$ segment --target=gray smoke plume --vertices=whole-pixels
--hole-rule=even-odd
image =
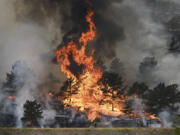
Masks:
[[[94,21],[96,25],[97,29],[97,35],[95,40],[90,47],[96,50],[96,57],[102,57],[111,58],[115,56],[114,48],[117,46],[116,42],[120,41],[124,39],[124,35],[123,28],[116,21],[116,16],[112,16],[114,11],[112,10],[113,6],[113,3],[121,3],[122,0],[116,1],[118,0],[105,0],[107,1],[101,0],[96,1],[94,0],[60,0],[62,1],[56,0],[53,1],[49,0],[38,0],[40,1],[33,0],[29,1],[21,0],[17,3],[22,6],[26,8],[17,8],[18,13],[20,13],[19,17],[24,20],[30,19],[32,21],[42,25],[46,24],[47,21],[53,23],[57,32],[58,30],[63,33],[62,42],[55,42],[61,45],[66,45],[68,41],[72,40],[77,40],[82,32],[88,30],[88,25],[85,19],[87,12],[90,8],[95,12]],[[103,52],[106,51],[106,53]]]
[[[4,101],[3,109],[4,113],[9,113],[15,115],[17,118],[16,126],[21,128],[21,118],[23,115],[23,105],[27,99],[31,100],[37,98],[35,95],[39,95],[36,93],[47,93],[48,86],[46,89],[39,89],[39,85],[41,85],[47,82],[49,77],[48,77],[51,72],[58,81],[60,77],[58,74],[59,70],[56,65],[52,65],[51,61],[54,56],[53,51],[54,40],[56,39],[55,35],[57,35],[56,30],[53,30],[55,27],[53,23],[47,23],[47,20],[44,25],[40,25],[32,21],[23,19],[18,12],[16,8],[21,8],[27,10],[23,5],[21,6],[18,5],[20,1],[4,0],[0,0],[0,19],[1,17],[0,26],[0,69],[1,81],[5,82],[6,73],[12,72],[15,76],[15,79],[13,83],[16,88],[16,97],[15,101],[10,101],[7,99],[8,95],[6,95],[6,89],[2,88],[0,92],[0,99]],[[55,89],[53,90],[59,89],[59,86],[55,86],[51,88]],[[60,34],[58,38],[61,38]],[[13,70],[11,68],[13,64]],[[33,71],[29,71],[30,68]],[[51,86],[54,84],[52,82]],[[52,69],[51,71],[48,69]],[[57,74],[53,74],[54,72]]]
[[[24,22],[32,22],[43,27],[48,26],[46,28],[51,30],[53,36],[55,35],[53,40],[55,44],[66,45],[68,41],[72,39],[77,40],[81,33],[83,31],[87,29],[88,25],[84,19],[89,7],[95,11],[94,21],[97,27],[97,33],[96,40],[91,43],[88,49],[95,49],[95,54],[98,59],[102,59],[104,63],[108,63],[108,59],[110,59],[116,56],[121,60],[124,66],[127,71],[128,80],[131,81],[138,80],[142,80],[144,76],[150,79],[145,80],[151,85],[156,85],[151,80],[157,80],[156,83],[160,82],[164,80],[169,83],[171,83],[172,78],[170,79],[164,76],[164,72],[168,72],[165,66],[166,57],[175,59],[178,57],[168,54],[168,46],[171,37],[162,21],[156,21],[161,15],[158,13],[164,11],[161,6],[161,4],[164,5],[168,2],[164,0],[157,1],[141,0],[134,1],[132,0],[119,1],[113,0],[112,1],[108,0],[105,1],[101,0],[97,1],[93,0],[86,1],[82,0],[76,0],[62,1],[56,0],[52,1],[48,0],[46,1],[42,0],[36,1],[35,0],[29,1],[21,0],[16,2],[16,10],[18,19]],[[154,75],[141,74],[143,73],[139,71],[140,65],[146,57],[153,57],[157,62],[156,68],[152,69],[151,73]],[[175,69],[172,74],[170,72],[170,76],[174,77]],[[176,77],[177,82],[178,84],[180,80]],[[175,67],[172,63],[173,68],[177,67],[175,62]],[[173,6],[175,4],[171,2]]]
[[[165,27],[161,24],[157,23],[153,20],[151,8],[147,6],[145,1],[141,0],[134,1],[130,0],[125,0],[122,4],[118,5],[113,5],[117,8],[119,8],[119,13],[121,13],[121,18],[119,21],[122,25],[126,34],[126,39],[121,42],[119,42],[119,47],[115,50],[117,55],[125,65],[127,69],[129,75],[132,80],[139,80],[139,67],[140,63],[144,60],[145,57],[155,57],[155,59],[160,58],[162,58],[165,53],[167,52],[166,47],[167,49],[167,40],[169,35],[167,33]]]
[[[35,97],[37,88],[37,84],[38,84],[35,76],[32,70],[28,68],[27,64],[23,62],[19,61],[18,61],[13,65],[13,69],[12,73],[14,74],[15,78],[13,82],[13,84],[15,87],[16,94],[17,98],[15,99],[16,109],[14,110],[16,115],[17,115],[17,127],[22,127],[21,120],[21,119],[23,116],[23,106],[27,99],[28,100],[33,100]]]
[[[132,107],[135,112],[135,115],[136,113],[139,117],[140,115],[143,123],[143,125],[147,126],[146,116],[145,118],[144,114],[143,110],[144,112],[144,106],[142,102],[142,99],[138,98],[135,98],[133,99],[133,103]]]
[[[172,125],[172,118],[171,114],[167,111],[164,111],[160,113],[159,116],[162,121],[163,127],[171,127]]]

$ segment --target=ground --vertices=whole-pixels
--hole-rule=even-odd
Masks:
[[[57,128],[53,129],[47,128],[43,129],[39,129],[33,128],[35,129],[27,128],[6,128],[0,128],[0,135],[176,135],[173,128]]]

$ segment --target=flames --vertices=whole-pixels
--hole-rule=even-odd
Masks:
[[[27,121],[26,124],[28,126],[32,126],[32,121]]]
[[[94,120],[95,118],[100,116],[100,114],[111,115],[115,116],[114,115],[118,116],[123,114],[122,110],[123,106],[120,104],[118,104],[119,100],[118,98],[111,102],[114,102],[112,103],[100,104],[101,100],[106,98],[101,90],[100,90],[103,86],[97,84],[103,73],[100,67],[95,66],[95,61],[93,57],[94,49],[91,53],[91,55],[87,55],[86,53],[86,49],[88,42],[94,40],[94,39],[96,35],[96,27],[92,19],[94,13],[93,11],[89,11],[86,17],[86,20],[89,24],[89,29],[87,32],[83,32],[80,37],[78,43],[75,43],[72,39],[67,45],[57,49],[56,53],[57,61],[61,63],[61,71],[64,72],[67,76],[67,78],[71,78],[73,80],[72,84],[77,87],[76,88],[76,94],[72,94],[62,101],[65,105],[70,106],[79,110],[80,111],[87,113],[88,117],[90,120]],[[69,68],[71,65],[70,56],[72,57],[74,61],[79,67],[83,66],[82,72],[78,74],[78,78]],[[82,45],[80,46],[82,47],[78,48],[78,44]],[[112,111],[112,105],[113,104],[114,108]],[[112,99],[108,99],[106,100],[110,100]]]
[[[49,92],[48,95],[51,97],[55,96],[52,94],[54,93]]]
[[[101,114],[105,115],[114,116],[119,116],[126,115],[123,113],[124,107],[124,103],[126,100],[126,96],[118,97],[112,99],[110,96],[105,96],[101,89],[105,87],[103,84],[99,84],[98,81],[101,79],[103,72],[100,67],[95,66],[95,61],[93,56],[94,52],[94,50],[91,51],[90,55],[86,55],[86,48],[88,44],[88,42],[93,41],[96,35],[96,27],[94,23],[92,18],[94,14],[94,12],[90,10],[86,16],[86,20],[89,25],[89,29],[87,32],[83,32],[80,37],[78,41],[79,42],[76,42],[72,40],[66,45],[61,47],[56,50],[56,54],[57,62],[61,64],[60,68],[62,72],[64,72],[67,77],[71,82],[70,94],[66,93],[65,98],[61,99],[63,104],[66,106],[69,106],[74,108],[87,114],[89,120],[93,121],[96,117],[100,117]],[[71,71],[70,67],[72,63],[72,61],[76,63],[78,67],[81,67],[81,71],[77,73],[76,74]],[[111,101],[109,102],[101,103],[102,100],[107,101]],[[109,91],[111,91],[111,87],[106,87]],[[151,115],[147,114],[153,118],[155,118],[155,115]],[[49,96],[52,96],[52,93],[49,93]]]
[[[17,99],[16,98],[16,96],[8,96],[8,99],[13,100]]]

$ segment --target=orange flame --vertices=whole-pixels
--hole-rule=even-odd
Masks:
[[[65,99],[61,99],[63,104],[66,106],[70,106],[78,110],[79,111],[85,112],[87,115],[89,120],[93,121],[96,117],[100,117],[100,114],[112,116],[119,116],[126,115],[123,113],[124,107],[124,103],[126,99],[126,96],[117,97],[112,99],[111,95],[107,96],[105,96],[101,89],[106,87],[102,85],[104,84],[98,84],[99,79],[101,79],[103,71],[99,67],[95,66],[95,61],[93,57],[94,49],[89,57],[86,53],[86,49],[88,42],[94,40],[94,39],[96,35],[96,27],[92,19],[94,13],[93,11],[89,11],[86,17],[86,20],[89,24],[89,29],[87,32],[83,32],[80,37],[78,43],[75,43],[73,40],[69,42],[66,46],[61,47],[56,50],[56,54],[57,62],[61,63],[61,71],[65,73],[67,77],[67,78],[72,80],[72,86],[76,85],[76,87],[70,89],[75,89],[76,92],[74,94],[68,95]],[[70,70],[71,62],[69,58],[70,56],[72,57],[74,61],[78,66],[82,66],[83,64],[83,70],[82,72],[78,74],[78,77]],[[152,118],[156,118],[155,116],[150,114],[146,114],[147,117]],[[136,113],[135,113],[128,115],[130,116],[139,117]],[[111,87],[109,86],[105,88],[109,90],[110,91],[111,91]],[[107,101],[109,102],[101,103],[102,100]],[[78,45],[80,44],[82,45],[79,49]]]
[[[16,96],[8,96],[8,99],[12,100],[16,99]]]
[[[88,117],[90,120],[94,120],[96,117],[100,117],[100,114],[110,115],[117,116],[121,115],[124,113],[122,112],[123,106],[119,103],[120,99],[116,98],[113,102],[112,100],[113,103],[100,104],[101,99],[106,99],[108,100],[108,98],[104,96],[103,92],[99,89],[104,86],[101,86],[97,84],[97,83],[102,76],[102,71],[100,67],[95,66],[95,61],[93,57],[93,55],[94,49],[92,52],[90,56],[86,55],[86,47],[89,41],[94,40],[94,39],[96,35],[96,27],[92,19],[93,14],[95,13],[93,11],[89,11],[86,17],[86,20],[89,24],[89,31],[85,32],[82,33],[78,43],[82,45],[80,49],[78,48],[76,43],[72,40],[67,45],[60,48],[56,51],[57,62],[61,62],[61,71],[65,73],[67,76],[67,78],[72,78],[74,84],[78,85],[78,88],[76,94],[73,94],[62,101],[64,105],[71,106],[79,110],[80,111],[87,113]],[[79,66],[83,65],[84,67],[82,73],[80,73],[78,78],[70,71],[68,67],[72,64],[71,63],[68,56],[72,56],[73,59],[77,64]],[[114,105],[113,110],[112,109],[112,104]]]
[[[145,113],[145,116],[150,119],[159,119],[160,121],[160,118],[156,116],[154,115],[156,114]]]
[[[28,121],[27,120],[26,125],[31,126],[32,125],[32,121]]]
[[[55,96],[52,94],[54,93],[49,92],[48,95],[51,97]]]

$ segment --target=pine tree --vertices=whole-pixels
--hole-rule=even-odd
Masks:
[[[178,85],[176,84],[174,84],[166,86],[165,85],[164,83],[161,83],[157,85],[154,89],[150,91],[147,97],[147,99],[145,103],[146,103],[148,113],[149,112],[153,112],[151,113],[157,114],[162,111],[164,110],[162,109],[170,109],[171,111],[175,111],[179,108],[175,106],[177,103],[180,103],[180,93],[178,89]]]
[[[124,85],[123,87],[124,83],[122,79],[117,73],[111,72],[104,72],[103,76],[102,77],[99,81],[98,83],[103,85],[104,87],[101,89],[106,97],[110,97],[110,100],[103,99],[101,102],[102,105],[103,103],[107,102],[111,104],[112,104],[112,111],[114,111],[114,107],[113,103],[114,99],[118,98],[116,97],[121,97],[124,93],[124,91],[126,87]]]
[[[12,71],[11,73],[7,73],[6,76],[6,82],[3,83],[3,87],[6,88],[14,88],[14,85],[13,84],[15,79],[15,75]]]
[[[21,119],[25,126],[34,127],[39,127],[39,120],[43,118],[42,115],[43,112],[40,104],[39,103],[38,104],[36,100],[32,101],[27,100],[25,104],[24,105],[24,115],[22,119]]]
[[[148,86],[144,83],[143,82],[141,83],[136,82],[129,88],[128,92],[128,96],[137,95],[138,97],[143,99],[144,98],[145,99],[146,98],[146,94],[147,94],[149,90]]]
[[[132,109],[133,103],[135,101],[131,100],[128,100],[125,102],[124,113],[128,114],[132,114],[133,112],[133,107]]]
[[[76,85],[78,84],[74,83],[74,82],[72,78],[70,78],[66,80],[61,88],[61,93],[62,91],[61,96],[61,97],[65,98],[69,97],[74,94],[76,94],[77,89]],[[71,102],[71,98],[70,101],[68,102]]]

